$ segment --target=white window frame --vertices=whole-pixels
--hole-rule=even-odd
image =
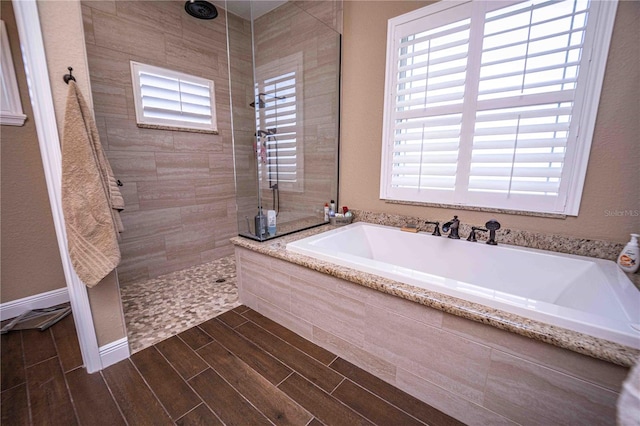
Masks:
[[[444,0],[437,3],[388,20],[387,53],[387,66],[386,70],[381,175],[380,199],[402,202],[449,205],[459,207],[477,207],[489,209],[524,211],[577,216],[583,189],[608,52],[618,0],[606,1],[591,1],[583,58],[588,57],[589,67],[580,69],[579,86],[576,92],[572,122],[573,131],[569,133],[561,178],[561,188],[555,202],[540,208],[535,204],[516,196],[506,203],[501,199],[490,194],[479,203],[477,199],[471,202],[460,196],[458,190],[456,197],[434,197],[432,192],[417,189],[393,188],[391,184],[395,125],[393,111],[395,103],[394,83],[398,70],[398,45],[402,37],[398,35],[403,25],[416,25],[416,21],[426,17],[438,22],[438,14],[454,14],[464,8],[482,11],[487,4],[498,4],[494,2],[478,1],[452,1]],[[500,2],[501,7],[521,2],[519,1]],[[468,57],[479,56],[479,52],[470,49]],[[471,146],[460,145],[459,150],[471,151]],[[467,129],[474,131],[474,123],[466,123]],[[468,170],[461,173],[468,175]],[[456,175],[460,178],[460,170]]]
[[[137,127],[160,129],[189,131],[218,134],[216,114],[215,89],[214,81],[172,70],[131,61],[131,71]],[[145,105],[143,100],[141,82],[140,80],[143,73],[156,75],[162,78],[172,79],[187,83],[205,87],[209,97],[209,104],[205,106],[210,108],[210,113],[202,116],[209,122],[195,122],[188,119],[181,119],[181,111],[175,110],[170,112],[175,113],[175,117],[167,118],[152,116],[145,112]],[[181,98],[184,92],[178,89],[178,93]]]
[[[2,109],[0,112],[0,125],[23,126],[27,116],[23,112],[19,90],[5,23],[4,21],[0,20],[1,54],[0,53],[1,63],[1,70],[0,75],[1,79]]]

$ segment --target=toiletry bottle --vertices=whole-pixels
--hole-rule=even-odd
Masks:
[[[324,221],[329,221],[329,207],[328,203],[325,203],[324,208]]]
[[[260,206],[258,213],[254,218],[255,232],[256,236],[262,238],[267,232],[267,219],[263,212],[262,208]]]
[[[334,200],[331,200],[329,210],[329,215],[330,217],[334,217],[336,212],[336,204]]]
[[[633,273],[637,271],[640,265],[639,259],[640,257],[640,248],[638,242],[639,234],[631,234],[631,239],[626,245],[620,254],[618,258],[617,262],[621,269],[626,272]]]
[[[268,232],[269,236],[274,236],[276,233],[276,211],[274,210],[268,210],[267,215],[267,220]]]

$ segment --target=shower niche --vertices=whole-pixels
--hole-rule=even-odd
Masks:
[[[238,1],[226,0],[232,126],[237,207],[237,220],[239,235],[261,241],[273,238],[326,223],[323,205],[337,199],[338,186],[340,58],[342,19],[342,1],[303,2],[295,1]]]

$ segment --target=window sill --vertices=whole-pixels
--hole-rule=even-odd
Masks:
[[[213,134],[218,134],[220,133],[216,130],[199,129],[182,127],[161,125],[137,123],[137,127],[142,128],[162,130],[176,131],[180,131],[196,133]]]
[[[433,203],[395,200],[381,199],[386,203],[391,204],[412,205],[426,207],[447,208],[451,209],[497,213],[514,215],[538,217],[561,219],[566,219],[568,215],[562,214],[548,213],[524,211],[493,208],[458,205],[454,205]]]

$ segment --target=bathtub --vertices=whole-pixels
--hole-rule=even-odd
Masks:
[[[621,344],[640,350],[640,292],[613,261],[506,245],[490,246],[482,242],[470,242],[434,236],[424,233],[407,233],[391,227],[359,222],[286,244],[286,250],[386,278],[425,290],[459,298],[480,305]]]

